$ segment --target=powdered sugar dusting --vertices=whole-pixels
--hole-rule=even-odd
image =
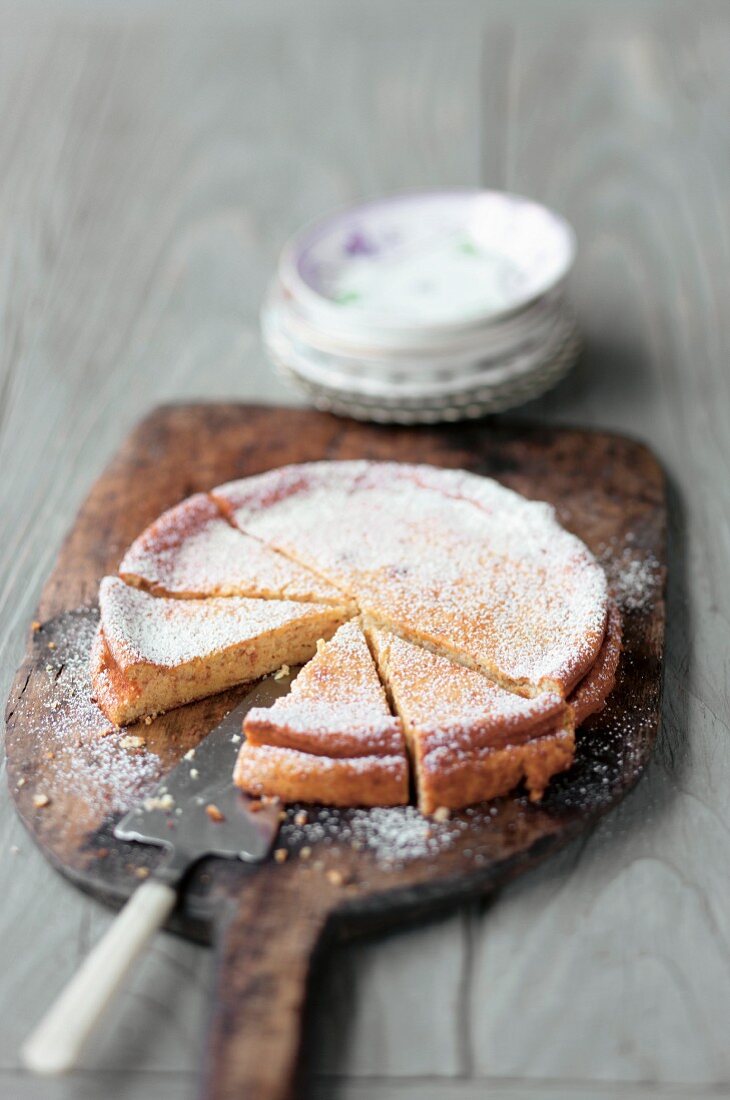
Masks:
[[[224,519],[217,505],[205,494],[196,494],[166,512],[136,539],[125,555],[120,566],[120,574],[126,581],[163,594],[180,597],[238,596],[339,602],[340,595],[334,587],[254,538],[241,532]]]
[[[523,683],[558,682],[566,692],[590,665],[600,647],[605,625],[607,598],[605,574],[582,542],[559,526],[549,505],[531,502],[491,481],[461,472],[387,463],[315,463],[282,469],[213,490],[239,526],[309,566],[323,571],[334,583],[352,593],[363,611],[384,625],[445,649],[454,649],[490,675]]]
[[[415,860],[431,858],[453,846],[459,836],[468,829],[468,822],[461,817],[438,822],[425,818],[414,806],[340,810],[330,808],[310,809],[302,814],[297,809],[291,810],[281,828],[281,841],[293,850],[318,846],[331,857],[336,855],[340,848],[371,852],[379,866],[387,868],[395,868]]]
[[[559,728],[565,707],[562,698],[554,692],[546,692],[530,699],[505,690],[477,673],[400,638],[377,629],[371,631],[375,652],[400,714],[426,753],[441,747],[450,752],[482,746],[494,747],[529,737],[536,727],[551,721]]]
[[[115,661],[125,671],[136,663],[147,663],[170,668],[243,644],[286,624],[322,615],[322,605],[297,602],[232,597],[190,601],[157,597],[127,585],[117,578],[107,577],[101,581],[99,597],[104,636]]]
[[[86,813],[102,816],[124,811],[156,783],[161,775],[161,762],[155,753],[148,751],[144,734],[136,733],[133,742],[126,731],[114,728],[93,700],[89,673],[88,652],[99,621],[94,613],[83,611],[64,615],[62,629],[55,628],[53,662],[46,669],[49,680],[44,706],[46,721],[33,734],[54,756],[55,785],[63,787],[54,797],[75,798],[79,820]]]
[[[289,694],[280,698],[269,709],[255,708],[246,716],[245,729],[248,737],[258,743],[273,743],[336,756],[360,756],[372,753],[385,754],[404,751],[399,722],[392,717],[384,691],[360,624],[354,619],[340,627],[330,642],[321,642],[317,654],[299,673]]]

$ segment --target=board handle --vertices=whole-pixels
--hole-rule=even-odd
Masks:
[[[87,956],[79,969],[63,990],[21,1049],[21,1057],[25,1066],[33,1072],[46,1075],[61,1074],[73,1068],[83,1047],[113,996],[151,937],[162,925],[174,907],[177,897],[176,890],[161,881],[151,880],[138,887],[105,934]]]
[[[321,892],[301,891],[301,877],[289,873],[290,867],[268,864],[246,881],[239,897],[229,905],[217,928],[213,1006],[211,1013],[200,1100],[293,1100],[300,1056],[303,1016],[312,961],[325,937],[333,899],[325,884]]]

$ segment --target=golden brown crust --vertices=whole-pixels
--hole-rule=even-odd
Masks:
[[[386,806],[407,804],[408,800],[408,770],[405,756],[367,757],[334,759],[286,748],[244,744],[240,751],[234,773],[234,782],[245,791],[256,796],[276,796],[287,802],[308,802],[337,806]]]
[[[113,660],[100,626],[93,640],[90,659],[91,679],[95,700],[101,710],[114,725],[120,726],[136,720],[140,694],[140,689],[126,678]]]
[[[498,749],[476,749],[471,752],[453,753],[451,757],[431,754],[416,758],[415,763],[420,809],[425,814],[433,813],[439,806],[460,809],[477,802],[489,800],[507,794],[524,780],[532,802],[540,799],[552,776],[568,768],[573,761],[575,741],[573,729],[569,727],[553,734],[537,738],[521,745]]]
[[[609,607],[607,627],[603,644],[594,664],[569,698],[568,703],[572,707],[576,727],[583,723],[589,716],[601,710],[605,705],[606,699],[615,686],[616,674],[622,650],[622,619],[617,604],[612,601]]]

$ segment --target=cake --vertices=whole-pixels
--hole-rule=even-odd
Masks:
[[[394,805],[408,802],[408,768],[401,722],[391,713],[382,684],[361,625],[356,619],[343,624],[329,642],[320,642],[316,656],[299,673],[289,694],[277,700],[271,708],[255,708],[248,712],[243,726],[247,741],[241,751],[235,774],[235,781],[251,793],[276,795],[286,801],[311,801],[340,805]]]
[[[369,632],[376,658],[397,714],[401,718],[414,768],[420,810],[429,814],[440,806],[456,809],[503,794],[523,779],[531,798],[540,798],[552,775],[571,764],[574,748],[573,712],[558,693],[548,691],[529,698],[510,692],[476,672],[381,629]]]
[[[295,600],[343,604],[343,595],[334,586],[252,537],[238,531],[225,519],[212,499],[206,494],[198,493],[165,512],[138,537],[125,554],[119,568],[119,575],[127,583],[159,595],[182,598],[226,596]]]
[[[405,755],[353,757],[329,757],[276,746],[259,746],[243,743],[234,769],[234,782],[245,791],[255,796],[274,795],[284,802],[310,802],[336,806],[386,806],[399,805],[408,801],[408,769]]]
[[[307,567],[316,569],[353,598],[368,623],[386,628],[484,673],[507,687],[527,694],[550,688],[566,696],[596,660],[605,632],[608,600],[605,574],[583,542],[560,527],[550,506],[529,501],[492,481],[464,473],[390,463],[345,462],[298,465],[219,487],[211,494],[234,524]]]
[[[110,576],[102,580],[99,593],[100,623],[92,654],[92,681],[99,707],[116,725],[127,724],[143,716],[155,714],[260,677],[282,666],[307,661],[316,652],[317,640],[331,636],[347,617],[346,609],[332,605],[234,597],[199,600],[184,600],[156,597]]]
[[[521,783],[538,800],[554,774],[570,766],[575,752],[575,728],[602,707],[616,680],[621,648],[621,618],[608,593],[605,574],[585,544],[562,527],[550,505],[529,500],[484,477],[421,465],[354,461],[312,463],[275,470],[197,494],[166,512],[141,534],[122,559],[119,578],[105,578],[100,589],[100,628],[92,652],[92,678],[98,703],[112,721],[124,724],[259,677],[283,665],[303,665],[288,696],[248,714],[234,781],[253,794],[338,805],[396,805],[408,800],[410,768],[422,812],[461,807],[505,794]]]

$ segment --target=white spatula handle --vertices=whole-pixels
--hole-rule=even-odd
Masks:
[[[155,931],[161,926],[175,905],[177,894],[173,888],[161,882],[150,880],[137,889],[106,933],[89,954],[73,977],[23,1046],[21,1056],[26,1067],[34,1072],[48,1075],[62,1073],[74,1067],[81,1050],[115,992]]]

